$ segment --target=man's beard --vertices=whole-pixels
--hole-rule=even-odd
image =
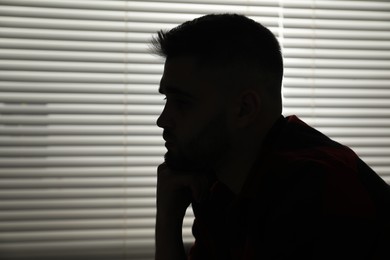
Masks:
[[[177,143],[175,147],[176,151],[168,151],[165,155],[165,161],[170,168],[176,171],[189,173],[194,172],[204,172],[212,170],[217,162],[224,156],[229,149],[229,136],[226,130],[226,116],[223,114],[217,116],[213,119],[195,136],[184,147]]]

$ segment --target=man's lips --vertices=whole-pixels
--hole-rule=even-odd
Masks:
[[[173,138],[172,134],[171,134],[166,131],[164,131],[162,137],[163,135],[163,139],[167,142],[173,142],[174,138]]]
[[[170,149],[174,147],[176,145],[172,142],[168,141],[165,142],[165,147],[168,149]]]
[[[163,134],[163,138],[166,142],[165,143],[166,148],[169,148],[174,146],[174,142],[172,137],[171,134],[167,133],[169,132],[164,131]]]

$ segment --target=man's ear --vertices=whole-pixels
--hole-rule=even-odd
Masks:
[[[261,101],[260,94],[257,92],[253,90],[245,90],[239,97],[239,106],[238,113],[236,116],[237,122],[237,126],[241,127],[245,127],[251,125],[258,117],[261,110]]]

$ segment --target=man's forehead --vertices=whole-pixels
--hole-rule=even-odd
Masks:
[[[185,75],[179,71],[175,72],[174,70],[168,70],[170,71],[164,70],[164,73],[160,81],[159,92],[163,94],[169,94],[167,93],[176,94],[180,94],[184,93],[189,92],[193,89],[196,82],[194,82],[191,75],[189,74]]]
[[[202,65],[197,58],[186,56],[181,56],[167,59],[165,63],[163,75],[161,79],[160,86],[163,90],[169,86],[172,88],[176,88],[184,90],[188,88],[188,91],[202,91],[202,89],[206,89],[210,90],[216,87],[220,82],[219,82],[222,78],[219,69],[214,69],[208,66],[202,66]]]
[[[203,82],[208,80],[204,79],[199,71],[196,66],[195,61],[189,58],[181,57],[177,58],[169,59],[165,62],[164,71],[160,83],[160,87],[159,89],[160,93],[190,94],[199,91]]]
[[[184,56],[181,57],[167,58],[165,62],[164,69],[164,75],[171,76],[172,73],[175,76],[189,76],[192,74],[196,73],[200,70],[199,69],[197,65],[197,61],[195,58]]]

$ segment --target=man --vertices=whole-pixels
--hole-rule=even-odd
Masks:
[[[260,24],[243,16],[234,14],[204,16],[185,23],[167,32],[160,32],[153,42],[156,52],[165,57],[166,61],[159,91],[166,96],[166,105],[156,124],[162,128],[167,150],[165,161],[158,169],[156,235],[156,259],[287,259],[381,259],[387,257],[384,253],[389,245],[389,186],[348,148],[337,143],[310,127],[294,116],[282,117],[281,86],[283,74],[283,62],[279,44],[271,32]],[[182,222],[187,208],[191,203],[195,216],[193,228],[195,242],[187,256],[182,242]]]

